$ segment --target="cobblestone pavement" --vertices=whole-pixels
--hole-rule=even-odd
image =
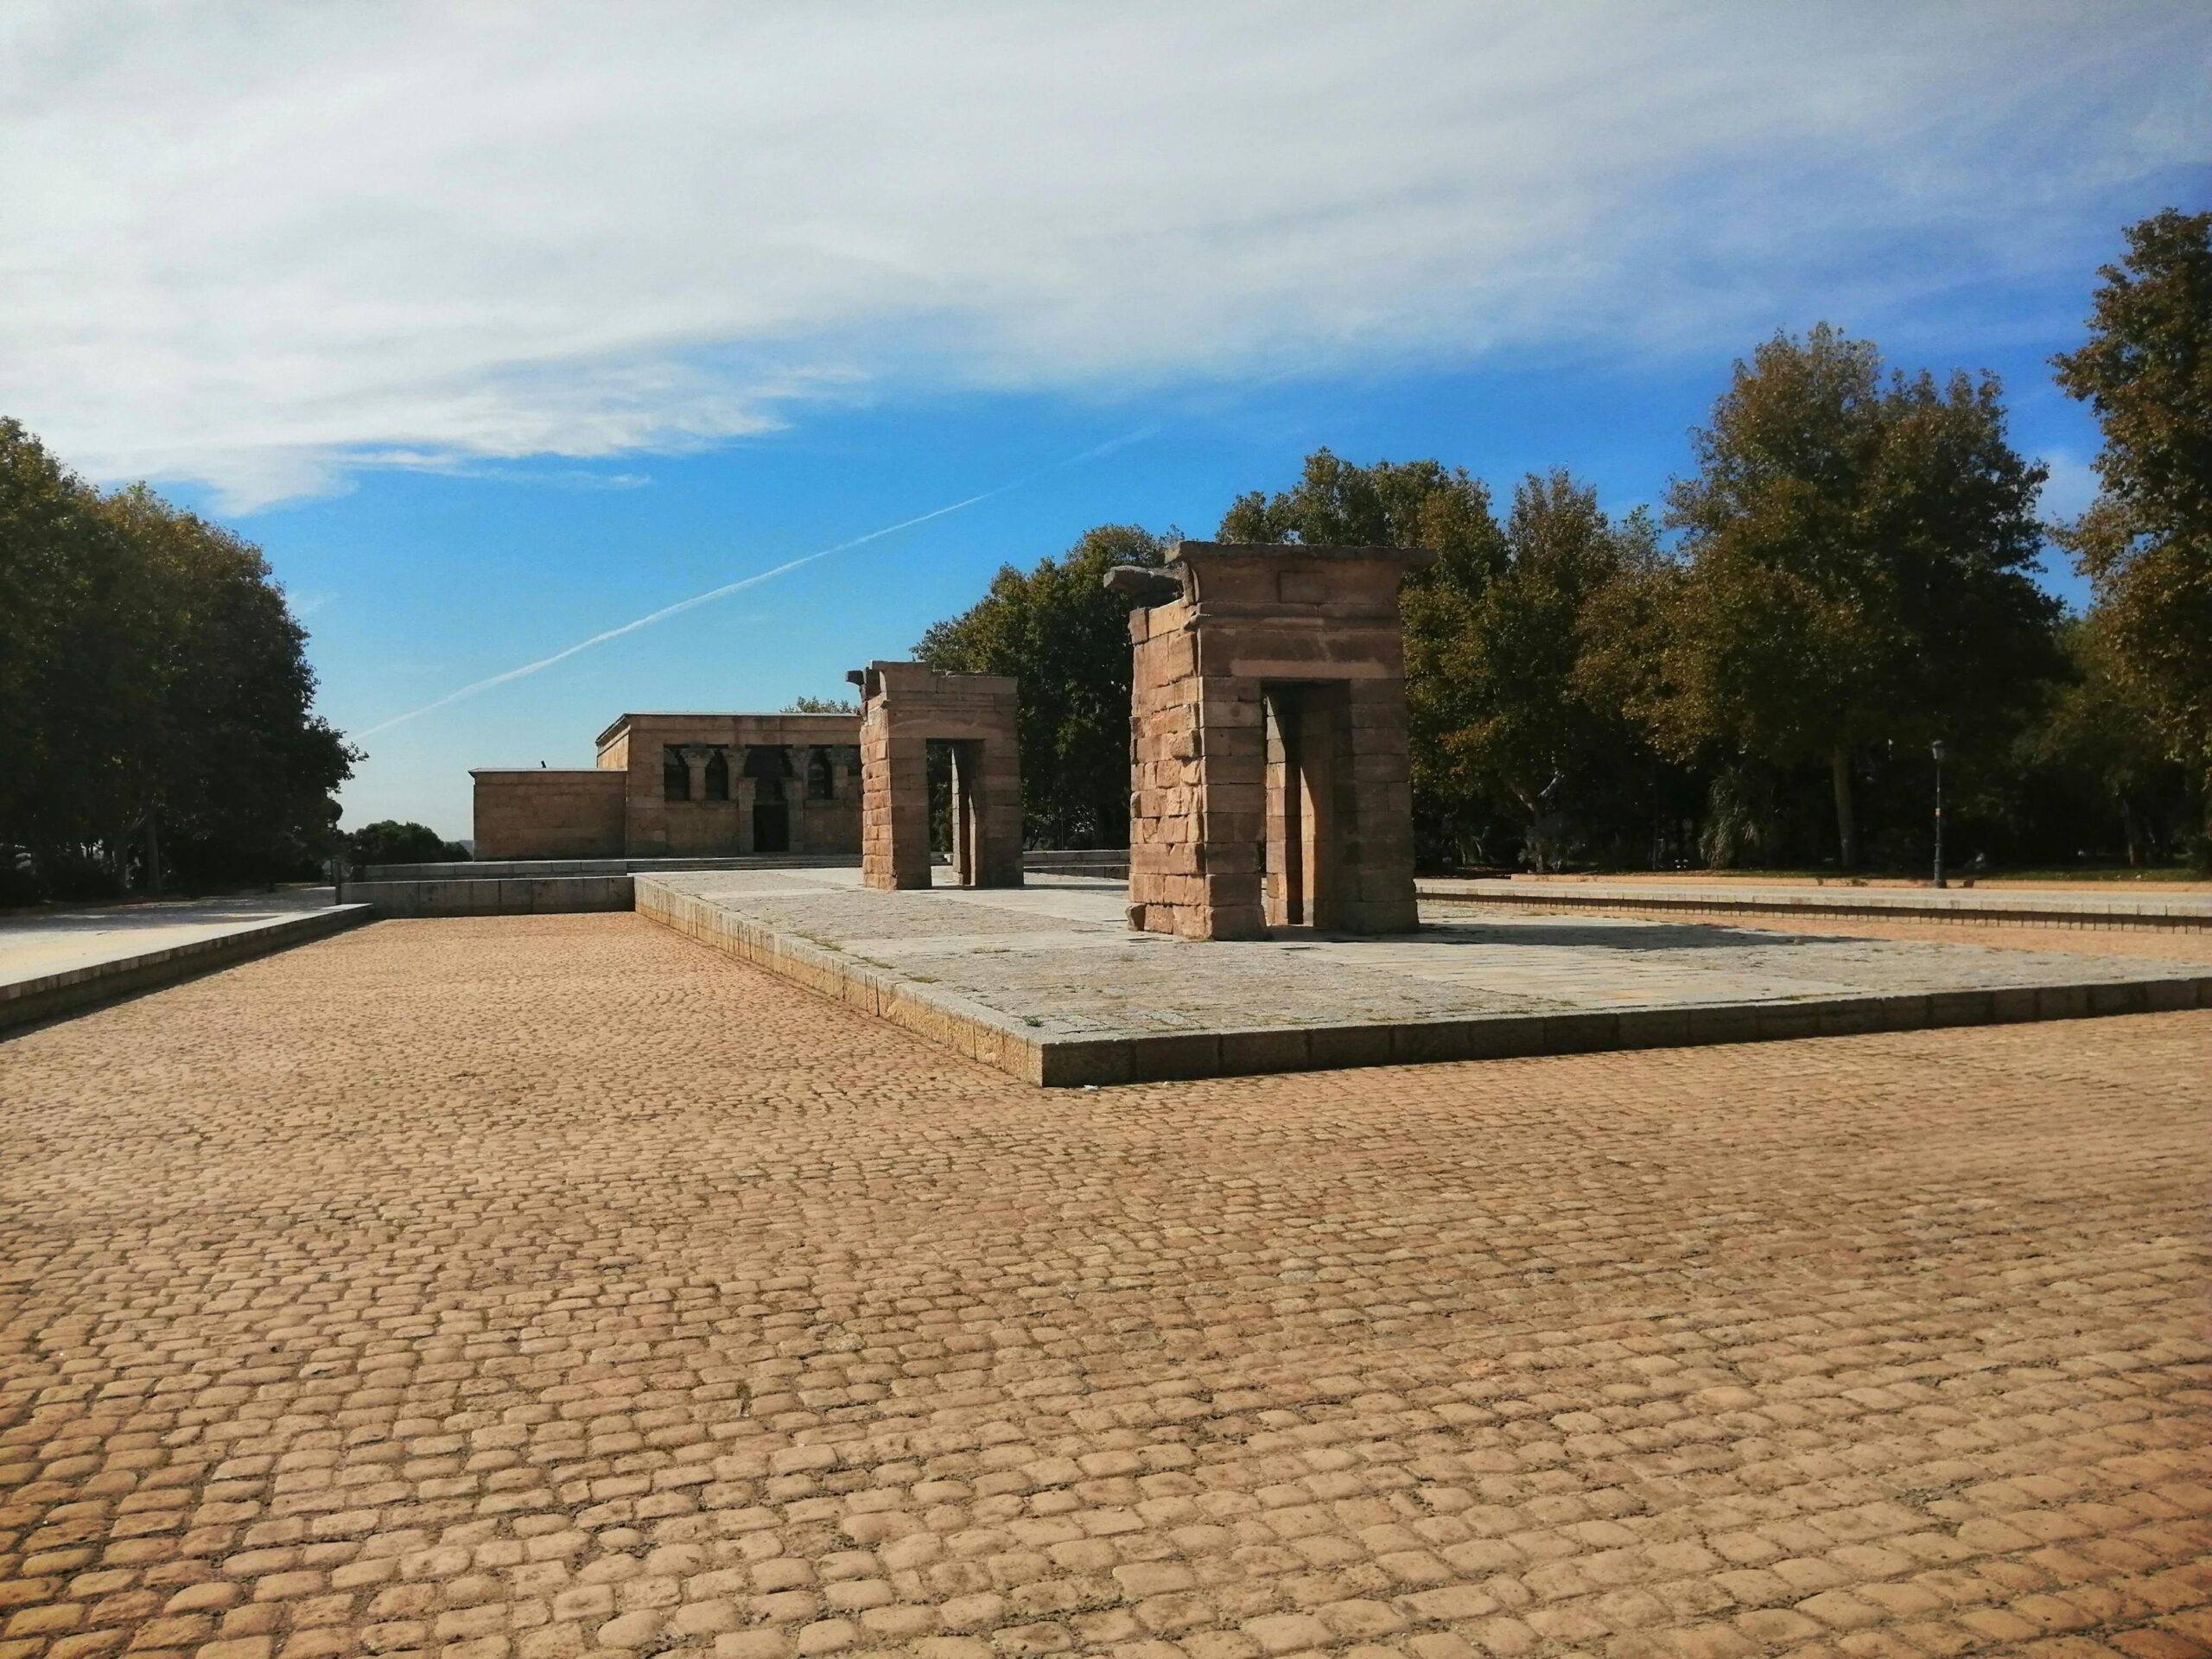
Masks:
[[[2197,1654],[2212,1649],[2212,1375],[2201,1246],[2212,1013],[1067,1092],[1031,1090],[619,914],[385,923],[0,1044],[0,1659],[91,1659],[126,1650],[232,1659],[437,1651],[448,1659],[799,1653],[1268,1655]]]

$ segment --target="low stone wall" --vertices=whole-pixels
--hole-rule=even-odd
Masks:
[[[2138,893],[2106,898],[2078,892],[1994,891],[1826,887],[1791,893],[1774,890],[1726,893],[1708,887],[1670,888],[1659,884],[1438,878],[1421,880],[1417,890],[1422,901],[1560,911],[1592,910],[1639,914],[1724,918],[1731,914],[1949,922],[1963,924],[2101,929],[2144,928],[2212,931],[2212,906],[2202,894],[2181,894],[2163,899]]]
[[[1128,874],[1130,857],[1128,849],[1031,849],[1023,853],[1023,868],[1028,874],[1080,876],[1126,880]]]
[[[542,878],[646,874],[659,872],[778,868],[851,868],[857,861],[853,855],[791,855],[635,858],[504,860],[359,866],[346,873],[346,885],[376,882]]]
[[[333,935],[372,919],[367,905],[342,903],[205,938],[0,985],[0,1033],[179,982],[226,966]]]
[[[542,769],[480,769],[474,771],[474,835],[477,847],[490,857],[571,858],[620,855],[625,845],[627,774],[618,770],[598,768],[551,770]]]
[[[345,882],[341,891],[345,899],[372,907],[379,918],[565,913],[628,910],[632,907],[632,877],[624,874],[547,877],[442,879]]]

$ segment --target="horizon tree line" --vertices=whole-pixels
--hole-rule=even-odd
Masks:
[[[2126,229],[2124,257],[2100,270],[2083,346],[2053,359],[2058,384],[2100,420],[2099,497],[2074,524],[2038,520],[2045,469],[2012,448],[1996,378],[1891,370],[1875,346],[1825,324],[1763,342],[1734,371],[1660,511],[1613,514],[1565,467],[1525,476],[1502,505],[1484,481],[1437,459],[1357,465],[1319,448],[1287,488],[1237,495],[1219,524],[1223,541],[1422,545],[1439,556],[1402,594],[1418,836],[1427,863],[1491,867],[1900,866],[1919,861],[1930,832],[1930,743],[1951,754],[1955,836],[2001,861],[2212,862],[2212,214],[2166,211]],[[16,421],[0,419],[0,901],[302,876],[341,843],[334,792],[363,756],[316,713],[304,634],[257,547],[137,486],[103,493],[68,471]],[[1179,532],[1103,524],[1028,570],[1003,566],[976,606],[926,630],[915,655],[940,667],[1019,677],[1027,836],[1033,846],[1116,847],[1128,837],[1128,603],[1101,585],[1113,564],[1160,564]],[[2068,552],[2093,586],[2088,609],[2071,617],[2032,577],[2047,545]],[[382,822],[354,833],[363,857],[447,844],[421,826]]]
[[[1237,496],[1217,531],[1221,541],[1427,546],[1439,556],[1402,593],[1418,834],[1427,862],[1490,867],[1910,866],[1932,838],[1932,744],[1947,746],[1955,836],[2007,863],[2117,856],[2135,866],[2212,855],[2212,214],[2167,211],[2128,228],[2122,261],[2101,269],[2083,346],[2053,359],[2062,389],[2090,404],[2104,430],[2097,503],[2075,524],[2044,524],[2037,512],[2046,469],[2012,448],[1996,377],[1890,370],[1875,346],[1825,324],[1759,344],[1692,437],[1693,471],[1671,483],[1662,512],[1607,515],[1592,488],[1560,467],[1520,480],[1502,515],[1484,482],[1436,459],[1358,465],[1319,448],[1288,488]],[[1098,584],[1112,563],[1160,563],[1177,533],[1105,524],[1027,571],[1003,566],[977,605],[928,629],[915,654],[945,668],[1019,677],[1028,836],[1035,845],[1114,846],[1127,841],[1128,603]],[[2073,617],[2033,579],[2047,544],[2069,551],[2092,583],[2093,604]]]

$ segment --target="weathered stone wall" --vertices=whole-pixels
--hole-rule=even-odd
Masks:
[[[629,857],[727,856],[773,851],[814,855],[852,855],[860,849],[861,788],[857,755],[859,719],[852,715],[631,714],[624,716],[600,737],[600,765],[626,778],[624,851]],[[772,779],[747,774],[748,758],[757,750],[787,750],[790,774]],[[817,749],[826,751],[833,792],[829,799],[810,798],[809,768]],[[671,749],[681,755],[687,787],[685,799],[668,800],[664,772]],[[765,846],[761,830],[772,827],[776,814],[761,815],[755,808],[781,805],[783,847]],[[724,798],[709,799],[708,772],[718,753],[723,766]]]
[[[1398,587],[1405,569],[1428,562],[1420,550],[1284,546],[1249,547],[1185,542],[1173,556],[1181,594],[1133,613],[1132,772],[1129,920],[1133,928],[1196,938],[1248,938],[1288,922],[1357,933],[1404,931],[1415,925],[1410,781]]]
[[[931,886],[927,750],[932,741],[952,744],[954,765],[954,879],[957,885],[990,887],[1022,886],[1022,815],[1016,719],[1017,682],[1009,677],[944,673],[921,664],[875,662],[849,676],[863,692],[861,742],[863,792],[861,855],[864,884],[878,890]]]
[[[625,779],[623,773],[596,769],[473,770],[475,853],[479,858],[588,858],[621,855],[624,850]]]

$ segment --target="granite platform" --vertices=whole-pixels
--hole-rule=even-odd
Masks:
[[[0,918],[0,1034],[182,981],[214,969],[328,936],[371,919],[371,909],[362,903],[335,903],[330,887],[283,890],[267,894],[89,906],[23,912]]]
[[[1955,944],[1777,933],[1696,922],[1550,915],[1425,904],[1419,931],[1387,937],[1338,938],[1285,929],[1262,941],[1193,943],[1127,931],[1122,884],[1078,877],[1033,876],[1023,889],[867,892],[851,869],[783,869],[637,875],[636,910],[694,938],[1038,1084],[1059,1085],[1836,1034],[2212,1007],[2212,970],[2196,964]]]

